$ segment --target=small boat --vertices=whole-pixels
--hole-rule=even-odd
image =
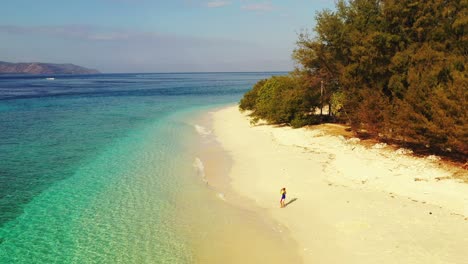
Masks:
[[[55,78],[51,77],[47,78],[45,79],[47,80],[55,80]]]

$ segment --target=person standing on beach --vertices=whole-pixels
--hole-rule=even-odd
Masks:
[[[285,206],[285,204],[284,204],[286,197],[286,188],[282,188],[280,192],[281,196],[280,204],[280,208],[286,207]]]

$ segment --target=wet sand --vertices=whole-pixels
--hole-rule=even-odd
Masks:
[[[233,190],[229,173],[232,167],[232,161],[230,155],[225,151],[212,133],[212,112],[191,121],[200,136],[199,141],[195,147],[196,159],[193,166],[198,172],[198,178],[193,181],[193,185],[203,185],[205,188],[192,188],[200,193],[188,197],[196,197],[197,201],[204,200],[203,204],[195,203],[187,205],[187,196],[176,204],[186,204],[183,217],[190,218],[191,226],[196,226],[198,230],[206,230],[201,235],[197,230],[193,233],[189,226],[184,232],[191,240],[190,244],[194,245],[193,252],[193,263],[213,264],[222,263],[271,263],[275,264],[290,263],[303,263],[302,257],[298,249],[298,245],[286,227],[271,217],[267,210],[260,207],[248,197],[242,196]]]

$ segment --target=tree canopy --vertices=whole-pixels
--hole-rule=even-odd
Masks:
[[[296,119],[296,126],[318,122],[309,113],[325,102],[336,120],[346,122],[356,131],[364,131],[370,135],[403,143],[422,146],[439,151],[460,153],[466,157],[468,153],[468,83],[467,76],[468,38],[465,33],[468,26],[468,0],[352,0],[348,1],[338,0],[335,10],[324,10],[316,14],[316,25],[313,32],[299,34],[296,48],[292,55],[297,64],[296,70],[287,77],[276,77],[260,81],[243,98],[240,105],[241,109],[250,109],[254,117],[263,118],[273,123],[290,123]]]

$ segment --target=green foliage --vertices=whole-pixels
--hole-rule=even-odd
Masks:
[[[246,110],[253,110],[255,106],[257,98],[258,98],[258,92],[260,88],[264,85],[267,80],[265,79],[264,79],[259,81],[254,85],[252,89],[247,92],[243,97],[240,102],[239,108],[243,111]]]
[[[252,117],[275,123],[287,123],[296,127],[324,120],[312,114],[318,106],[329,105],[334,119],[347,121],[355,131],[363,129],[372,134],[412,144],[417,144],[445,151],[451,150],[468,156],[468,83],[467,79],[468,39],[466,32],[468,25],[468,0],[431,0],[425,1],[403,0],[337,0],[335,10],[325,10],[317,14],[314,34],[304,32],[298,35],[297,46],[292,56],[299,67],[289,76],[275,77],[259,82],[242,98],[240,108],[253,110]]]
[[[311,91],[306,82],[299,76],[290,75],[288,76],[275,76],[269,79],[260,81],[248,92],[244,96],[241,100],[240,106],[241,110],[252,110],[251,116],[254,123],[261,119],[273,124],[291,124],[293,121],[293,126],[299,126],[306,125],[311,119],[306,117],[309,113],[317,104],[317,98],[311,95]]]
[[[288,76],[275,76],[266,81],[266,83],[260,88],[254,115],[261,117],[269,122],[277,124],[288,123],[301,111],[302,98],[299,89],[296,89],[297,83],[295,80]]]
[[[306,114],[302,114],[304,115],[296,115],[294,119],[290,122],[291,127],[295,128],[299,128],[308,125],[318,124],[320,123],[320,119],[318,116],[314,115]]]
[[[297,70],[309,73],[325,82],[327,93],[325,97],[332,106],[332,112],[338,115],[345,112],[346,118],[354,129],[364,129],[372,134],[379,135],[409,143],[425,145],[442,150],[451,149],[468,155],[468,91],[467,78],[468,38],[465,31],[468,27],[468,1],[464,0],[445,1],[441,0],[415,1],[411,0],[341,0],[336,3],[336,11],[325,10],[316,15],[315,39],[306,34],[300,34],[293,57],[300,66]]]
[[[331,95],[330,102],[332,106],[332,114],[338,118],[342,116],[342,111],[344,104],[344,103],[346,100],[345,94],[341,91],[338,91]]]

